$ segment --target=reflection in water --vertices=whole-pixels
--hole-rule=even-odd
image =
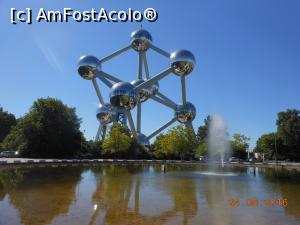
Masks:
[[[196,196],[196,189],[194,180],[193,179],[181,180],[183,179],[171,182],[170,182],[168,186],[169,186],[167,190],[169,191],[172,198],[173,198],[174,204],[174,211],[177,212],[182,212],[183,216],[182,224],[188,224],[188,219],[191,217],[196,215],[198,207]]]
[[[1,182],[0,183],[0,200],[1,202],[4,198],[6,194],[4,190],[4,188]]]
[[[139,205],[140,203],[140,186],[142,177],[136,175],[136,173],[142,173],[144,168],[140,166],[134,166],[136,167],[128,166],[127,167],[121,166],[111,165],[101,170],[102,174],[101,177],[98,181],[97,188],[93,196],[93,204],[97,206],[89,224],[97,224],[97,218],[101,210],[105,211],[104,224],[163,224],[170,218],[180,212],[183,214],[183,220],[182,224],[187,224],[189,217],[196,214],[197,208],[195,185],[193,180],[176,182],[172,181],[166,183],[167,187],[157,187],[160,188],[166,188],[174,202],[173,209],[162,212],[158,216],[147,217],[141,214]],[[133,195],[134,201],[134,206],[130,209],[130,200]],[[154,171],[159,171],[157,165]],[[97,178],[97,172],[95,171]]]
[[[23,169],[24,168],[16,169],[11,169],[7,171],[0,171],[0,181],[8,195],[10,200],[10,204],[18,209],[20,222],[25,225],[48,224],[58,215],[68,213],[69,207],[75,199],[75,191],[76,185],[80,180],[80,175],[83,169],[79,167],[59,167],[57,168],[49,168],[45,169],[41,168]]]
[[[288,200],[288,207],[285,207],[284,209],[286,213],[293,216],[299,220],[300,220],[300,208],[299,210],[300,197],[299,193],[300,189],[300,173],[295,170],[277,169],[263,168],[265,169],[261,169],[261,171],[262,175],[271,183],[268,183],[269,188],[273,189],[273,191],[276,191],[280,193],[281,197]]]
[[[211,216],[210,220],[212,221],[212,224],[216,224],[220,225],[225,224],[230,224],[229,216],[230,214],[229,209],[228,207],[224,207],[224,205],[216,204],[216,202],[226,202],[226,196],[229,196],[227,187],[225,187],[226,184],[223,177],[218,180],[214,179],[209,179],[205,185],[207,186],[206,199],[207,204],[210,208],[211,212]]]
[[[12,224],[36,225],[41,224],[79,224],[136,225],[143,224],[147,225],[166,224],[216,224],[220,225],[235,224],[284,224],[298,224],[300,220],[300,198],[297,194],[300,187],[300,173],[281,170],[267,169],[257,170],[256,176],[249,172],[252,168],[224,168],[221,172],[216,169],[215,173],[225,172],[235,174],[235,176],[213,176],[202,173],[208,169],[202,166],[177,166],[167,165],[167,173],[163,172],[160,165],[151,166],[143,165],[103,165],[99,166],[78,166],[34,168],[24,168],[0,170],[0,224],[7,224],[8,213]],[[242,204],[244,200],[250,197],[256,197],[262,200],[271,196],[280,196],[289,199],[289,207],[284,208],[280,207],[267,208],[261,207],[248,207]],[[227,202],[229,197],[240,199],[241,203],[239,207],[228,207]],[[13,208],[17,213],[11,214]]]

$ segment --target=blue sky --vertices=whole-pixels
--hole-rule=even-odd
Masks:
[[[10,20],[10,8],[24,9],[29,6],[35,13],[42,7],[48,10],[62,10],[65,6],[77,10],[87,10],[104,7],[108,10],[126,10],[130,8],[137,10],[143,10],[149,7],[155,8],[160,16],[155,23],[143,22],[143,27],[152,34],[154,44],[168,51],[179,49],[187,49],[193,52],[197,61],[196,69],[187,78],[188,100],[197,107],[197,117],[194,122],[195,129],[201,124],[207,114],[220,113],[226,121],[229,133],[239,132],[251,137],[251,147],[262,133],[274,131],[277,112],[292,108],[300,108],[300,0],[206,0],[140,1],[136,0],[120,1],[115,0],[99,1],[68,1],[0,0],[0,61],[1,65],[0,82],[0,103],[3,108],[19,117],[25,114],[35,99],[48,96],[58,98],[70,106],[75,107],[83,122],[81,127],[87,138],[94,138],[98,125],[95,114],[98,101],[91,82],[84,80],[77,74],[76,67],[79,56],[89,54],[101,58],[129,44],[131,32],[139,28],[140,23],[74,23],[34,23],[30,25],[23,24],[11,25]],[[137,72],[137,54],[131,51],[103,65],[103,70],[129,81],[135,79]],[[149,101],[143,105],[143,133],[148,134],[169,120],[173,116],[173,112],[165,107]],[[181,99],[179,78],[172,74],[160,82],[161,91],[178,103]],[[149,51],[150,73],[153,75],[168,67],[169,60]],[[108,91],[101,82],[98,82],[104,93],[104,98],[108,101]]]

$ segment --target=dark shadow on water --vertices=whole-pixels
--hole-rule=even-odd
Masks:
[[[10,199],[10,204],[14,206],[19,212],[19,219],[22,224],[31,225],[49,224],[57,215],[68,213],[69,207],[75,199],[75,190],[76,186],[80,180],[83,169],[82,167],[49,167],[45,168],[24,168],[4,170],[0,171],[0,182]]]

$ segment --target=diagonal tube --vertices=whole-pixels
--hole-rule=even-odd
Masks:
[[[98,85],[96,79],[94,78],[93,77],[92,82],[94,87],[97,95],[100,102],[100,104],[104,105],[104,100]]]
[[[166,102],[168,102],[168,104],[172,105],[173,108],[176,108],[177,106],[177,104],[167,97],[160,92],[159,91],[156,95]]]
[[[167,101],[164,101],[166,100],[160,98],[156,96],[150,96],[151,99],[164,105],[174,110],[176,110],[177,106],[176,104],[171,104]]]
[[[112,87],[112,83],[109,81],[98,72],[95,74],[98,79],[99,79],[106,85],[110,88]]]
[[[100,76],[101,75],[107,79],[108,79],[114,82],[121,82],[123,81],[119,79],[114,76],[111,75],[103,71],[99,71]]]
[[[157,82],[171,73],[172,73],[172,68],[169,68],[165,70],[164,71],[148,80],[147,80],[141,84],[136,87],[135,89],[138,91],[142,89],[150,86]]]
[[[131,131],[134,137],[136,138],[137,134],[136,135],[136,131],[133,120],[131,113],[129,110],[126,110],[126,116],[127,116],[130,128]]]
[[[115,57],[128,50],[132,47],[131,46],[130,44],[129,46],[127,46],[119,50],[118,50],[115,52],[99,60],[101,64],[102,63],[105,62],[113,58],[114,57]]]
[[[163,130],[165,129],[172,124],[178,119],[174,118],[172,119],[164,125],[155,131],[146,138],[150,139],[152,138]]]
[[[151,49],[164,56],[168,58],[170,57],[170,53],[167,52],[157,47],[152,44],[150,46]]]

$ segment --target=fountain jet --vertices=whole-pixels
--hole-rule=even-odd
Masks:
[[[215,159],[219,155],[222,167],[224,167],[224,158],[226,154],[230,152],[230,147],[228,139],[227,129],[225,123],[223,119],[220,114],[216,114],[214,115],[213,115],[209,126],[208,147],[208,154],[210,159]]]

